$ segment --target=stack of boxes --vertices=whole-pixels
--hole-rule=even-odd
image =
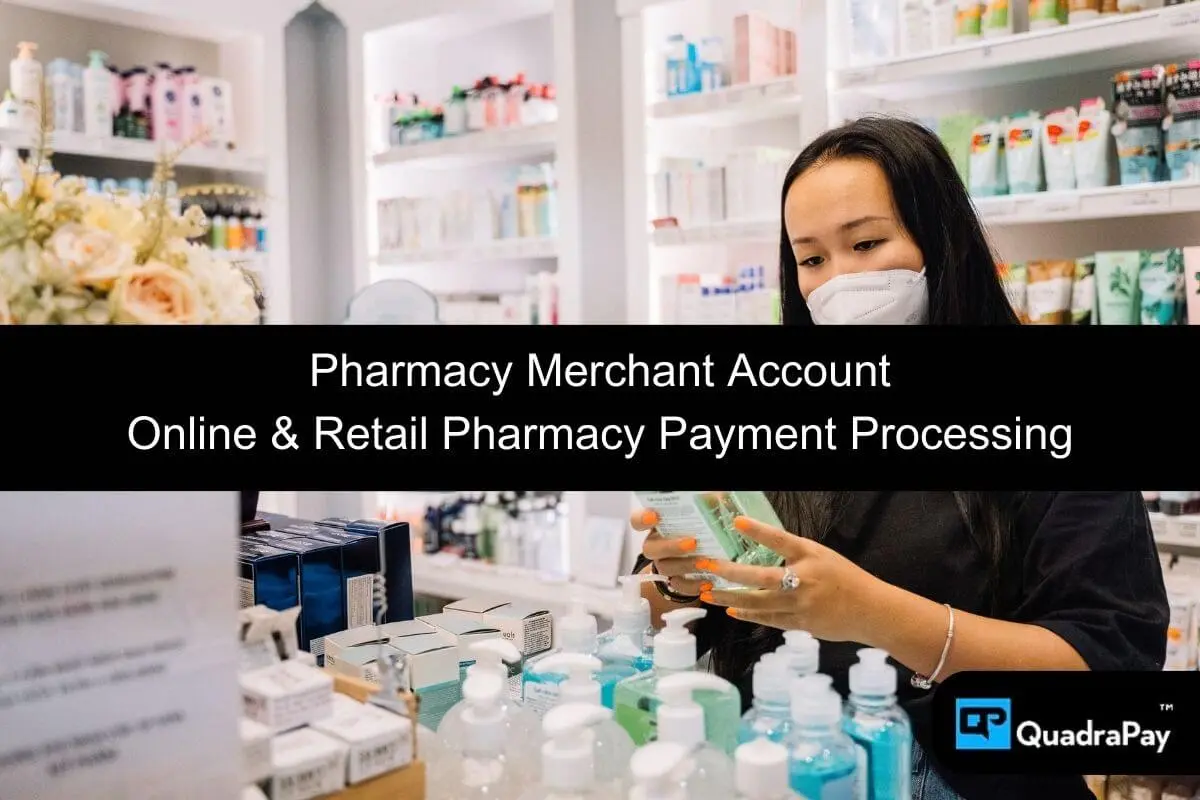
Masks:
[[[663,64],[664,70],[663,81],[666,97],[671,98],[715,91],[738,85],[767,83],[796,74],[798,57],[796,32],[776,25],[760,13],[741,14],[734,19],[732,49],[723,37],[709,35],[696,42],[681,34],[673,34],[666,39]]]
[[[777,78],[796,74],[797,64],[797,38],[795,32],[775,25],[763,15],[756,13],[739,15],[734,21],[734,49],[733,80],[735,84],[751,84],[767,82]]]
[[[690,160],[672,159],[664,160],[660,170],[653,178],[652,222],[657,227],[680,227],[685,229],[709,226],[726,222],[760,222],[779,219],[780,186],[796,154],[789,150],[767,147],[746,147],[732,150],[721,165],[710,165]]]

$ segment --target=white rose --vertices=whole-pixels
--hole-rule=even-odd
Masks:
[[[46,249],[74,274],[74,281],[77,285],[104,290],[111,289],[124,269],[132,267],[135,253],[132,246],[118,239],[110,233],[75,223],[70,223],[59,228],[46,243]]]

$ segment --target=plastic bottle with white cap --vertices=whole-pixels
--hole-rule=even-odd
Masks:
[[[711,739],[725,740],[730,730],[727,705],[714,708],[701,702],[700,696],[706,695],[710,698],[724,698],[727,682],[713,674],[701,672],[686,672],[664,677],[658,687],[660,701],[656,713],[657,741],[677,743],[687,748],[692,764],[685,782],[689,798],[708,798],[724,800],[732,796],[734,789],[733,765],[730,755],[734,746],[725,749],[713,744]]]
[[[888,653],[880,649],[866,648],[858,651],[859,662],[849,668],[849,695],[844,718],[844,730],[859,747],[859,797],[868,800],[909,800],[911,793],[912,728],[908,715],[897,703],[897,671],[888,661]]]
[[[615,719],[629,734],[636,745],[641,746],[655,739],[656,725],[655,714],[660,701],[659,682],[674,674],[695,672],[698,655],[696,637],[686,628],[687,624],[703,618],[708,610],[700,608],[682,608],[663,614],[664,627],[655,638],[653,669],[621,681],[614,690]],[[736,744],[736,737],[741,711],[741,703],[739,691],[728,681],[712,676],[725,685],[721,690],[706,689],[697,696],[708,718],[709,731],[719,731],[722,749],[731,755]]]
[[[628,795],[629,800],[691,800],[686,790],[686,779],[691,767],[689,752],[684,746],[669,742],[652,742],[639,749],[630,761],[630,774],[633,785]]]
[[[597,641],[597,654],[605,664],[607,672],[615,674],[625,672],[624,677],[651,669],[653,665],[653,644],[656,633],[651,625],[651,611],[649,602],[641,593],[642,587],[649,582],[667,582],[666,577],[653,573],[621,576],[618,580],[622,583],[621,601],[613,612],[613,626],[600,635]],[[606,707],[613,707],[612,692],[608,691],[604,700]]]
[[[521,654],[511,642],[498,638],[477,641],[468,647],[476,662],[468,667],[462,690],[464,699],[449,710],[442,719],[437,731],[441,749],[448,762],[453,762],[456,756],[462,754],[466,735],[466,717],[472,706],[469,698],[472,692],[484,691],[478,687],[490,687],[497,681],[505,688],[496,704],[502,717],[510,771],[527,777],[536,773],[536,758],[531,754],[530,745],[536,746],[540,739],[540,719],[511,699],[507,690],[509,671],[507,664],[520,664]]]
[[[480,799],[511,800],[518,797],[529,776],[512,763],[510,756],[513,751],[506,704],[507,698],[506,680],[492,671],[480,671],[463,683],[464,698],[459,722],[461,737],[457,747],[461,758],[443,760],[436,787],[431,787],[434,796],[443,800],[459,800]]]
[[[622,785],[604,777],[596,756],[597,727],[611,721],[611,711],[596,703],[563,703],[549,710],[543,719],[543,731],[545,742],[541,748],[541,780],[521,795],[521,800],[614,800],[623,796]]]
[[[763,655],[754,667],[752,680],[753,694],[752,707],[743,715],[738,734],[739,745],[764,737],[773,742],[783,742],[791,728],[791,721],[789,688],[793,679],[787,656],[777,651]]]
[[[590,615],[584,605],[576,602],[572,604],[571,611],[557,620],[555,640],[559,645],[555,649],[526,661],[522,676],[522,697],[524,706],[540,716],[557,704],[560,683],[567,678],[566,674],[537,668],[538,663],[563,653],[594,655],[597,649],[598,625],[594,616]]]
[[[602,663],[597,657],[575,653],[560,653],[538,662],[533,669],[540,671],[563,673],[568,676],[559,685],[558,705],[547,712],[546,719],[557,709],[567,705],[590,705],[603,708],[601,701],[602,686],[593,676],[602,670]],[[634,744],[624,729],[613,720],[611,711],[593,725],[596,769],[600,782],[608,786],[623,787],[627,772],[629,761],[635,750]]]
[[[799,630],[790,630],[783,633],[784,642],[775,652],[786,657],[789,670],[794,677],[801,678],[818,672],[819,668],[820,642],[808,632]]]
[[[740,745],[735,753],[735,780],[738,800],[800,800],[800,796],[790,788],[788,749],[782,744],[762,737]]]
[[[796,680],[791,686],[791,706],[793,725],[786,744],[789,750],[790,784],[793,790],[805,797],[838,800],[857,800],[856,779],[858,756],[855,744],[842,729],[842,703],[828,675],[817,674]]]

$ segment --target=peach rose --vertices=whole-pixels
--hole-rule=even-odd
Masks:
[[[185,273],[161,262],[151,261],[144,265],[126,270],[118,279],[110,296],[116,323],[155,324],[193,324],[200,321],[202,313],[202,300],[200,292],[194,281]]]
[[[116,281],[122,269],[132,265],[134,254],[133,248],[106,231],[91,229],[79,224],[69,224],[57,229],[45,246],[60,262],[74,273],[73,279],[77,285],[106,290],[111,288]]]

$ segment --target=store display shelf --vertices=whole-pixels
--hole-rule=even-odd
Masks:
[[[796,77],[787,77],[760,84],[737,85],[715,91],[684,95],[659,101],[650,105],[648,115],[655,120],[722,126],[732,126],[790,116],[798,113],[801,100]]]
[[[548,580],[539,574],[527,569],[505,567],[438,554],[430,556],[415,556],[412,565],[414,592],[450,599],[477,597],[515,600],[551,606],[552,610],[577,602],[583,603],[591,614],[608,617],[620,600],[620,590],[616,588],[607,589],[589,586],[574,582]]]
[[[452,245],[410,250],[395,250],[381,252],[375,261],[378,266],[391,266],[411,264],[487,262],[532,259],[549,259],[557,257],[557,241],[552,238],[537,238],[529,237],[474,244]]]
[[[115,137],[103,139],[87,137],[77,132],[53,132],[50,138],[50,148],[54,154],[154,164],[162,151],[159,143]],[[251,175],[257,175],[265,172],[265,159],[230,151],[194,146],[182,152],[176,162],[176,167],[209,169]],[[26,150],[34,144],[34,136],[23,132],[4,130],[0,132],[0,144]]]
[[[780,234],[780,223],[776,221],[753,221],[749,222],[725,222],[703,227],[686,228],[672,227],[655,229],[652,233],[652,244],[657,247],[671,247],[744,242],[772,242],[778,239]]]
[[[440,168],[457,167],[471,164],[490,163],[538,157],[550,157],[555,153],[557,138],[557,125],[548,123],[443,138],[415,144],[396,146],[373,157],[374,164],[379,167],[395,164],[406,164]]]
[[[1153,512],[1150,514],[1152,527],[1157,547],[1162,552],[1175,555],[1200,558],[1200,515],[1191,515],[1171,516]]]
[[[1200,212],[1200,182],[1165,182],[1158,184],[1104,187],[1100,189],[1063,192],[1047,192],[1025,195],[975,199],[975,205],[988,225],[999,226],[1030,224]]]
[[[671,2],[678,2],[678,0],[617,0],[617,12],[618,16],[625,17],[635,16],[642,13],[653,6],[665,4]]]
[[[836,72],[831,76],[835,90],[858,92],[894,101],[1080,73],[1105,68],[1119,69],[1191,54],[1200,35],[1200,6],[1185,4],[994,39]]]

